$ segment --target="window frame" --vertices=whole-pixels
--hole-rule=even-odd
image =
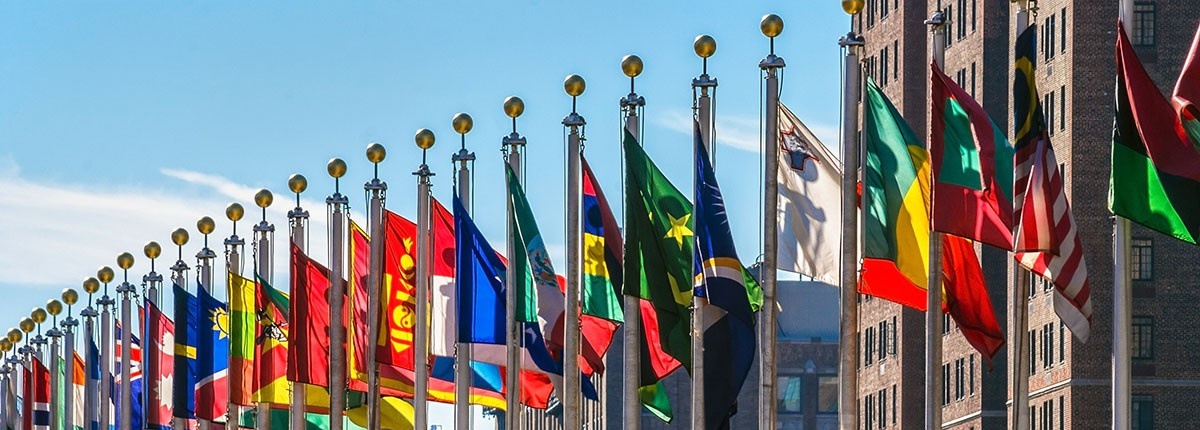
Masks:
[[[1154,331],[1155,321],[1155,317],[1147,315],[1134,315],[1131,319],[1131,325],[1130,340],[1132,351],[1130,351],[1132,361],[1151,361],[1155,359]]]
[[[1152,238],[1144,237],[1135,237],[1130,240],[1130,265],[1129,269],[1131,280],[1136,281],[1154,281],[1153,271],[1154,265],[1154,242]]]

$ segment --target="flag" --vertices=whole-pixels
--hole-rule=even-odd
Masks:
[[[199,336],[198,325],[200,309],[198,298],[176,284],[173,286],[175,323],[175,336],[173,348],[174,356],[173,368],[175,373],[172,379],[172,410],[173,416],[181,418],[195,418],[195,398],[197,367],[197,348]]]
[[[22,394],[20,398],[21,416],[22,429],[29,429],[33,428],[34,422],[34,404],[33,400],[35,395],[35,375],[32,363],[30,364],[22,364],[21,382],[22,384]]]
[[[94,338],[90,336],[86,336],[87,340],[87,345],[85,365],[87,366],[85,386],[88,393],[94,394],[85,398],[86,403],[84,407],[88,410],[94,410],[99,411],[100,401],[107,401],[107,399],[99,399],[101,391],[102,375],[102,367],[99,358],[100,354]],[[87,424],[90,429],[95,430],[99,430],[99,421],[92,421]]]
[[[380,412],[380,430],[409,430],[413,429],[414,409],[410,403],[399,398],[393,397],[382,397]],[[346,416],[352,423],[362,427],[366,427],[368,419],[368,409],[365,405],[347,411]]]
[[[862,193],[863,241],[863,262],[859,291],[919,310],[926,310],[930,232],[929,218],[930,180],[929,153],[888,98],[880,90],[872,79],[868,78],[863,99],[863,142],[865,146]]]
[[[1012,250],[1013,203],[1013,149],[1002,131],[994,124],[980,105],[941,71],[937,64],[931,63],[931,90],[932,96],[930,153],[932,157],[933,193],[933,229],[988,244],[1006,250]]]
[[[1161,94],[1139,60],[1123,29],[1119,24],[1117,42],[1117,82],[1109,200],[1109,208],[1116,215],[1127,218],[1136,223],[1192,244],[1197,244],[1200,237],[1200,155],[1187,136],[1188,127],[1180,124],[1175,108]],[[1186,78],[1197,75],[1194,46],[1178,89],[1185,91],[1176,100],[1186,100],[1194,83]],[[1195,112],[1194,104],[1183,113]]]
[[[980,263],[977,259],[973,242],[967,239],[951,235],[942,235],[942,266],[944,302],[943,310],[951,315],[957,324],[963,336],[990,364],[1005,342],[1004,334],[997,320],[985,283]]]
[[[641,346],[642,368],[639,378],[639,396],[644,406],[660,419],[669,422],[673,416],[660,380],[680,366],[691,368],[691,323],[693,235],[690,225],[692,204],[663,176],[631,134],[626,130],[623,142],[627,172],[625,213],[626,243],[624,258],[624,294],[641,298],[641,325],[645,337]]]
[[[840,280],[841,246],[841,198],[842,162],[781,102],[778,109],[779,145],[776,156],[778,160],[779,206],[776,218],[779,227],[778,260],[780,269],[808,275],[817,280],[837,286]]]
[[[583,314],[602,318],[619,323],[624,322],[623,305],[621,296],[623,239],[615,218],[600,186],[585,157],[581,155],[583,194],[583,230],[584,254],[581,307]]]
[[[291,387],[287,379],[287,367],[288,347],[286,329],[286,321],[281,310],[289,307],[289,298],[274,288],[256,273],[255,277],[256,295],[256,316],[258,328],[255,339],[255,361],[251,400],[257,404],[265,404],[275,407],[288,408],[291,403]]]
[[[70,390],[70,394],[73,399],[72,417],[65,417],[65,410],[60,410],[60,416],[63,416],[67,424],[64,429],[82,430],[85,426],[85,409],[84,411],[86,392],[86,367],[84,362],[76,350],[73,355],[72,364],[73,368],[72,379],[69,384]],[[63,375],[64,381],[65,383],[65,375]]]
[[[229,341],[229,315],[227,306],[211,296],[208,290],[201,287],[198,294],[201,312],[198,322],[200,328],[197,347],[196,402],[196,418],[211,421],[226,415],[229,400],[228,383]]]
[[[153,372],[150,376],[152,390],[147,397],[146,429],[172,429],[174,377],[175,377],[173,349],[175,342],[175,324],[163,314],[153,302],[146,300],[147,317],[150,351],[149,361],[154,364],[150,368]]]
[[[1200,150],[1200,109],[1197,105],[1200,101],[1200,29],[1198,29],[1174,91],[1173,102],[1178,112],[1178,116],[1185,132],[1194,147]]]
[[[255,286],[253,282],[234,273],[228,273],[230,335],[230,361],[229,375],[231,382],[230,403],[247,407],[253,405],[252,399],[254,374],[255,340],[257,335]]]
[[[384,210],[382,276],[383,286],[381,298],[384,311],[381,315],[381,330],[374,349],[379,363],[395,365],[407,369],[413,369],[414,351],[416,299],[416,225],[393,212]],[[364,253],[369,254],[369,249],[361,249]]]
[[[324,387],[329,387],[329,353],[330,307],[328,295],[330,274],[329,270],[307,256],[296,244],[292,243],[290,247],[291,251],[291,288],[290,315],[294,318],[290,321],[288,337],[289,343],[287,366],[287,380]]]
[[[122,403],[121,386],[129,382],[133,401],[130,406],[130,429],[143,429],[144,413],[142,401],[144,390],[142,346],[137,336],[131,333],[130,352],[130,378],[128,382],[123,380],[123,364],[122,360],[124,347],[122,333],[124,329],[118,321],[116,325],[116,342],[114,351],[115,367],[117,371],[113,379],[112,400],[115,406],[113,410],[115,418],[113,421],[117,428],[121,428],[123,414],[121,409],[128,406]]]
[[[437,356],[452,357],[455,351],[458,328],[456,285],[456,250],[455,221],[453,213],[445,208],[437,199],[431,199],[431,219],[432,231],[430,235],[432,240],[431,301],[431,322],[430,353]],[[487,361],[485,357],[498,357],[501,361],[505,355],[503,346],[492,346],[470,345],[474,360]],[[405,238],[416,246],[416,224],[409,222],[412,227],[411,234]]]
[[[1058,168],[1040,104],[1034,71],[1036,66],[1035,47],[1036,28],[1032,25],[1018,37],[1015,48],[1014,101],[1015,152],[1014,217],[1016,221],[1014,235],[1015,259],[1024,267],[1055,284],[1054,307],[1062,322],[1082,341],[1087,342],[1091,326],[1091,302],[1087,268],[1082,246],[1065,191],[1064,181]]]
[[[26,428],[36,430],[49,430],[51,422],[50,415],[50,372],[35,354],[31,359],[31,368],[24,374],[27,378],[26,387],[26,394],[24,398],[24,403],[27,415],[25,420]]]
[[[737,398],[744,384],[756,354],[755,310],[762,305],[761,290],[748,274],[742,265],[736,251],[723,197],[701,135],[698,122],[694,122],[695,180],[694,200],[695,204],[696,286],[709,301],[705,308],[704,347],[704,387],[705,429],[729,428],[730,419],[737,411]],[[752,304],[755,299],[758,303],[757,308]]]

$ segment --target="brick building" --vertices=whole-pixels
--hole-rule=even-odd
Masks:
[[[1037,82],[1055,148],[1090,267],[1094,310],[1091,340],[1085,344],[1073,339],[1053,311],[1048,285],[1036,279],[1019,290],[1030,297],[1027,328],[1031,361],[1018,370],[1029,377],[1031,422],[1034,429],[1107,428],[1110,420],[1112,320],[1111,219],[1106,206],[1112,122],[1116,1],[1041,0],[1030,22],[1039,26]],[[855,30],[865,37],[864,71],[881,86],[920,137],[928,134],[929,51],[931,35],[922,21],[940,9],[947,15],[945,72],[978,100],[997,124],[1011,132],[1012,42],[1015,38],[1015,7],[1007,0],[867,0],[865,10],[855,19]],[[1194,335],[1195,314],[1186,308],[1200,299],[1194,287],[1200,268],[1184,262],[1197,249],[1165,236],[1135,226],[1133,233],[1133,428],[1194,428],[1199,420],[1189,413],[1200,405],[1200,372],[1194,365],[1200,358],[1200,337]],[[923,428],[924,390],[924,364],[924,313],[865,296],[860,306],[859,428]],[[1005,428],[1009,416],[1011,347],[999,353],[990,372],[986,363],[951,323],[944,326],[941,398],[944,429]],[[1200,18],[1200,9],[1193,0],[1136,1],[1132,30],[1138,53],[1162,91],[1171,91]],[[981,250],[981,260],[998,321],[1012,334],[1012,263],[1007,253],[985,246]]]

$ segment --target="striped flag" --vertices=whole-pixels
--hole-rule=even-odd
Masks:
[[[1031,26],[1017,39],[1014,84],[1015,131],[1014,221],[1014,245],[1015,257],[1022,266],[1055,284],[1054,305],[1055,311],[1076,337],[1086,343],[1090,333],[1092,307],[1086,262],[1076,227],[1064,189],[1064,184],[1049,138],[1035,82],[1035,27]]]
[[[31,417],[32,427],[27,427],[36,430],[49,430],[51,422],[50,415],[50,373],[46,366],[35,356],[32,360],[33,373],[32,384],[32,397],[26,397],[26,401],[32,404],[31,409],[32,413]]]

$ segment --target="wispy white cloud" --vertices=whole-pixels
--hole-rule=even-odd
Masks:
[[[718,117],[716,124],[716,140],[718,144],[750,152],[760,152],[760,132],[761,124],[757,117],[723,114]],[[669,110],[662,115],[657,117],[657,122],[662,126],[670,130],[690,135],[693,131],[692,115],[689,110]],[[818,123],[805,123],[826,146],[834,149],[838,148],[838,126]]]

